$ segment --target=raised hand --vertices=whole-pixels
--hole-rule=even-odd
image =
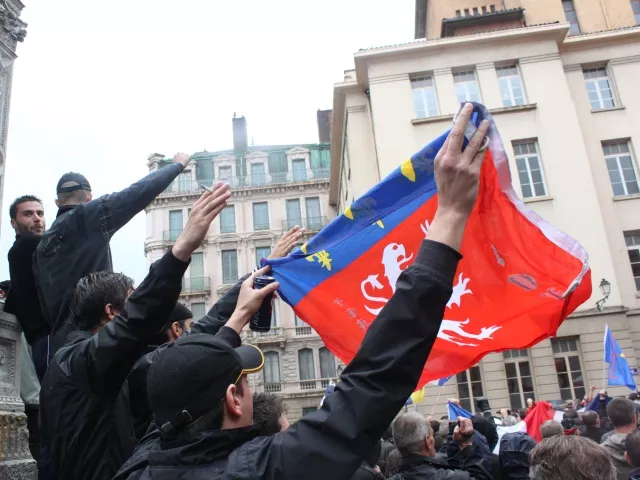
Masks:
[[[182,153],[176,153],[173,158],[173,162],[182,164],[184,168],[185,167],[187,166],[191,159],[191,158],[188,154],[184,153],[180,152]]]
[[[231,194],[229,190],[229,185],[218,182],[213,187],[211,192],[205,192],[194,204],[185,228],[178,238],[171,251],[175,257],[183,261],[187,261],[195,249],[201,245],[213,220],[226,206]]]
[[[293,228],[283,234],[281,238],[277,243],[267,258],[270,259],[284,258],[290,253],[300,240],[306,229],[301,228],[298,226],[294,226]]]

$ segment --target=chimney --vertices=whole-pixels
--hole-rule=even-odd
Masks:
[[[331,143],[332,115],[332,110],[317,110],[317,119],[319,139],[319,143]]]
[[[234,154],[245,154],[248,150],[248,140],[247,127],[246,120],[244,116],[237,118],[235,112],[232,120],[233,130],[233,138]]]

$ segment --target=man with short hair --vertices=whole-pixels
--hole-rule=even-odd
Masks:
[[[32,349],[33,360],[38,380],[42,381],[47,365],[49,326],[39,304],[37,287],[33,271],[33,256],[46,228],[43,205],[40,199],[32,195],[24,195],[14,200],[9,209],[11,224],[16,234],[16,239],[8,254],[9,271],[11,281],[4,310],[15,315],[22,328],[27,341]]]
[[[427,237],[422,243],[413,264],[400,274],[394,294],[369,327],[357,353],[341,375],[341,379],[319,409],[307,414],[285,431],[269,437],[261,437],[253,422],[253,398],[247,382],[247,373],[254,371],[232,347],[213,336],[204,334],[184,336],[166,347],[148,371],[148,397],[161,438],[150,448],[147,464],[123,477],[121,472],[116,478],[164,479],[186,477],[193,479],[345,479],[351,478],[415,388],[439,331],[460,256],[459,251],[467,222],[478,196],[480,170],[485,156],[480,150],[490,123],[483,121],[462,153],[463,143],[474,105],[465,104],[447,141],[436,157],[434,166],[438,192],[438,207]],[[243,307],[243,298],[253,291],[249,280],[241,288],[237,307],[229,321],[245,326],[259,306]],[[465,427],[457,435],[468,434],[469,422],[464,422]]]
[[[606,405],[607,415],[614,428],[615,433],[608,438],[602,443],[601,447],[608,452],[612,460],[616,470],[618,480],[627,480],[632,469],[625,459],[624,455],[626,448],[625,444],[626,436],[637,428],[637,423],[636,404],[632,401],[626,398],[614,398]]]
[[[564,431],[562,424],[554,420],[548,420],[543,423],[540,428],[541,435],[543,440],[555,436],[559,435],[563,435]]]
[[[556,435],[539,443],[530,453],[530,467],[529,476],[530,480],[616,480],[616,471],[609,456],[598,446],[588,439],[574,435],[567,436],[561,435]]]
[[[288,429],[290,425],[286,417],[286,408],[283,397],[270,393],[261,393],[254,393],[253,402],[254,409],[253,414],[254,420],[254,424],[260,428],[260,435],[269,436]]]
[[[90,274],[79,281],[72,298],[71,307],[75,321],[80,329],[72,334],[69,343],[55,354],[44,377],[41,394],[41,417],[42,433],[50,449],[55,476],[61,480],[110,480],[134,449],[136,442],[124,383],[131,368],[167,320],[178,299],[184,274],[193,251],[200,246],[213,220],[225,206],[230,195],[228,185],[216,185],[212,192],[207,192],[194,204],[187,225],[169,252],[151,266],[149,273],[140,286],[132,293],[133,281],[124,275],[107,271]],[[264,296],[276,288],[269,286],[255,293]],[[167,370],[164,375],[171,376],[174,372]]]
[[[634,468],[629,476],[629,480],[640,480],[640,431],[636,430],[633,432],[628,434],[625,440],[625,458],[630,465]]]
[[[69,305],[72,291],[80,279],[94,272],[109,271],[113,268],[109,243],[113,235],[153,201],[155,197],[165,190],[189,162],[190,156],[181,153],[176,155],[172,164],[153,172],[124,190],[94,199],[90,184],[84,176],[78,173],[66,173],[60,179],[56,187],[58,212],[55,220],[48,231],[44,234],[35,254],[34,269],[41,307],[52,333],[52,346],[50,356],[65,343],[68,334],[76,328],[66,323],[70,318]]]
[[[491,479],[492,477],[483,466],[483,457],[476,452],[472,440],[474,430],[471,420],[460,418],[453,434],[453,439],[459,446],[460,452],[454,457],[436,453],[435,446],[434,433],[430,425],[419,412],[410,412],[398,417],[392,425],[394,444],[402,455],[402,461],[398,472],[390,480],[448,479],[455,480],[470,479]]]
[[[599,444],[604,433],[603,429],[601,428],[600,419],[599,415],[594,410],[588,410],[583,413],[582,417],[582,421],[584,426],[581,430],[581,436],[588,438]]]

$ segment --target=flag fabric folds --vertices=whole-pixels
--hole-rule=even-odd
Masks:
[[[423,387],[415,392],[411,394],[411,395],[407,401],[405,402],[405,406],[412,405],[418,405],[424,400],[425,394],[425,388]]]
[[[441,387],[444,386],[449,379],[453,377],[451,376],[449,376],[438,380],[437,385]]]
[[[637,390],[636,384],[630,369],[628,362],[617,341],[614,337],[608,325],[606,325],[604,339],[604,362],[608,363],[608,373],[607,382],[609,386],[626,386],[632,390]]]
[[[540,428],[543,423],[549,420],[553,420],[555,415],[555,411],[550,403],[543,401],[539,401],[527,414],[524,421],[527,427],[526,432],[538,442],[542,440]]]
[[[529,347],[554,334],[564,319],[590,296],[592,288],[587,254],[580,244],[545,221],[520,201],[512,187],[507,156],[495,124],[484,105],[474,104],[473,124],[467,130],[466,137],[470,139],[482,119],[490,119],[489,144],[483,164],[479,197],[468,222],[461,250],[464,257],[460,263],[440,331],[417,386],[453,375],[470,367],[490,352]],[[394,292],[398,277],[414,260],[421,243],[427,235],[437,207],[437,191],[434,174],[434,159],[448,135],[447,131],[404,162],[386,178],[357,200],[309,241],[286,258],[266,261],[272,266],[272,274],[280,283],[279,296],[294,309],[297,315],[317,331],[328,348],[346,363],[353,358],[368,328]]]
[[[459,417],[470,418],[474,415],[470,412],[469,412],[460,406],[451,402],[447,402],[448,415],[450,420],[457,420]]]

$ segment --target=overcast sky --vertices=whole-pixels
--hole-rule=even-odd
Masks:
[[[353,67],[353,53],[362,48],[409,41],[413,38],[414,0],[375,1],[367,0],[235,0],[121,0],[99,1],[77,0],[26,0],[22,17],[28,24],[26,41],[18,45],[14,73],[0,246],[4,258],[14,239],[7,210],[14,197],[31,192],[44,200],[48,226],[55,219],[56,209],[53,201],[58,178],[67,171],[81,172],[90,180],[95,196],[124,188],[146,174],[146,158],[155,151],[169,156],[178,151],[214,150],[232,147],[231,120],[234,112],[247,117],[250,138],[257,144],[317,142],[316,110],[332,107],[332,84],[342,80],[343,70]],[[112,247],[115,270],[127,273],[140,283],[148,269],[144,254],[145,224],[143,212],[113,237]],[[5,260],[0,263],[0,280],[10,278]]]

